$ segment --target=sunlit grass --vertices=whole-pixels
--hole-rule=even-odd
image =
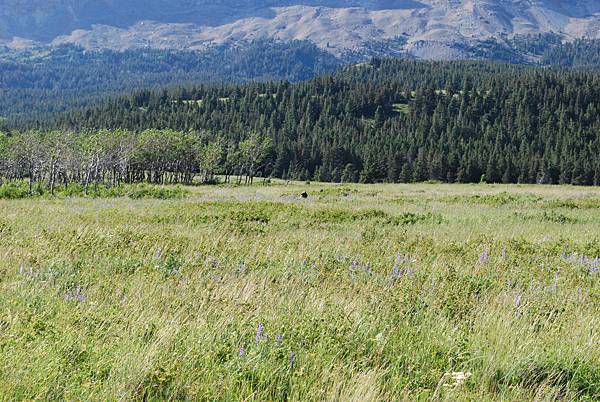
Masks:
[[[331,185],[276,182],[269,186],[239,187],[215,186],[194,187],[181,199],[81,198],[46,198],[0,201],[0,399],[109,400],[126,399],[301,400],[597,400],[600,396],[600,277],[593,259],[600,254],[600,189],[569,187],[445,185]],[[305,189],[310,195],[306,201],[297,196]]]

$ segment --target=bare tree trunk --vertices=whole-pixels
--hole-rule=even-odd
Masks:
[[[50,182],[50,187],[51,195],[54,195],[55,183],[55,178],[56,174],[55,172],[56,168],[55,164],[56,165],[55,161],[52,161],[51,165]]]

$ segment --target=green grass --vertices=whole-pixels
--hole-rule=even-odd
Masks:
[[[331,185],[274,183],[268,186],[240,187],[217,186],[185,188],[185,197],[92,197],[71,196],[0,199],[0,400],[292,400],[303,401],[338,400],[599,400],[600,394],[600,275],[589,260],[600,254],[600,190],[594,188],[472,185]],[[464,382],[452,378],[452,372],[468,373]],[[256,339],[258,324],[265,326],[260,340]],[[306,189],[310,196],[306,201],[296,195]]]
[[[53,195],[46,185],[35,184],[30,190],[28,182],[24,181],[9,181],[0,185],[0,199],[16,199],[48,197],[53,198],[76,197],[103,198],[126,197],[134,199],[148,198],[165,199],[175,199],[182,198],[190,194],[186,189],[180,186],[162,186],[150,185],[142,183],[136,184],[122,184],[110,187],[103,185],[91,185],[87,188],[79,183],[71,183],[65,186],[57,186]]]

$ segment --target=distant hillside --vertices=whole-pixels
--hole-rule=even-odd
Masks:
[[[107,97],[142,88],[159,88],[177,85],[205,82],[243,82],[251,80],[281,80],[296,81],[308,79],[322,73],[333,71],[341,65],[340,61],[330,54],[319,49],[313,43],[297,41],[285,43],[277,43],[270,41],[259,41],[238,46],[217,46],[203,52],[142,49],[119,52],[108,50],[92,52],[70,46],[62,46],[52,50],[44,48],[20,51],[0,50],[0,117],[29,117],[38,113],[54,113],[92,105]]]
[[[141,49],[119,52],[110,50],[88,51],[68,45],[51,49],[44,47],[17,51],[0,48],[0,119],[21,120],[36,119],[38,114],[52,114],[93,105],[110,96],[116,96],[140,89],[161,88],[210,82],[236,82],[282,80],[294,82],[309,79],[321,74],[334,71],[342,66],[369,60],[360,54],[348,53],[342,57],[336,57],[308,41],[278,42],[266,40],[230,45],[220,45],[201,52],[151,49]],[[554,34],[518,36],[503,45],[491,40],[473,48],[463,46],[460,50],[469,53],[474,59],[499,60],[512,63],[577,68],[597,68],[600,64],[600,40],[580,40],[564,43]],[[390,53],[389,46],[372,47],[372,55],[380,57]],[[400,58],[410,57],[401,53]]]

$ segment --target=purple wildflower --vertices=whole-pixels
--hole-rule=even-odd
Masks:
[[[578,257],[576,254],[567,255],[564,251],[561,256],[565,261],[574,264],[581,266],[585,268],[592,274],[597,273],[599,270],[600,263],[600,259],[597,255],[594,259],[584,255]]]
[[[411,257],[407,256],[402,256],[399,252],[396,258],[396,262],[394,267],[392,273],[388,279],[388,282],[391,284],[405,276],[411,276],[414,274],[414,270],[412,268],[412,261]]]
[[[244,347],[240,347],[239,352],[239,356],[244,356],[246,355],[246,351]]]
[[[517,309],[521,307],[522,301],[522,294],[518,294],[516,298],[515,299],[515,306]]]
[[[479,263],[486,263],[489,259],[489,252],[490,251],[486,250],[480,255],[479,259]]]
[[[77,286],[76,293],[76,295],[77,301],[82,302],[86,301],[87,299],[87,298],[82,292],[80,286]]]
[[[295,356],[294,352],[290,352],[289,360],[290,368],[291,369],[295,368],[294,367],[295,361]]]
[[[87,298],[83,293],[79,284],[75,289],[70,291],[65,295],[65,299],[69,301],[86,302]]]
[[[275,342],[277,343],[281,343],[283,338],[283,335],[279,334],[275,336]]]
[[[264,328],[264,326],[260,323],[259,322],[257,329],[256,336],[256,340],[257,344],[259,344],[263,334]]]
[[[599,270],[599,257],[596,257],[590,264],[590,272],[593,273],[597,273]]]
[[[398,265],[402,263],[407,260],[408,257],[403,256],[401,253],[397,253],[396,256],[396,265]]]
[[[356,260],[353,260],[349,268],[349,269],[351,273],[358,272],[363,272],[367,274],[371,274],[372,272],[371,268],[370,263],[363,263],[365,264],[360,263]]]

